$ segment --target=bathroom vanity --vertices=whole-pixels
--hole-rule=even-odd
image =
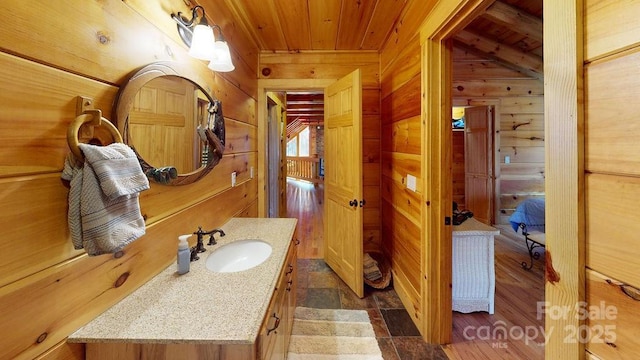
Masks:
[[[70,336],[67,341],[77,343],[86,343],[86,359],[178,359],[284,359],[287,351],[296,300],[296,245],[295,233],[296,219],[255,218],[234,218],[221,227],[227,236],[216,238],[218,245],[206,246],[207,252],[200,254],[200,260],[191,263],[190,273],[178,275],[174,263],[137,290]],[[243,239],[259,239],[271,245],[272,253],[263,263],[244,271],[224,273],[210,271],[205,265],[208,255],[220,247]]]

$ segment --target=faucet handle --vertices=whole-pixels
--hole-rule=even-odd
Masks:
[[[226,235],[222,229],[215,229],[209,232],[210,236],[209,240],[208,245],[216,245],[217,243],[217,242],[214,237],[214,234],[217,232],[222,237]]]

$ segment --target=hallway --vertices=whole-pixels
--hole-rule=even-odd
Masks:
[[[365,298],[359,299],[322,260],[323,206],[323,185],[315,187],[311,184],[287,180],[287,190],[288,216],[298,218],[298,237],[300,241],[298,252],[298,282],[297,305],[314,308],[359,309],[368,311],[384,360],[435,359],[544,359],[544,346],[539,345],[540,337],[533,341],[522,339],[510,339],[498,341],[494,339],[470,339],[465,329],[491,328],[491,332],[501,324],[508,330],[513,329],[544,326],[544,322],[536,317],[536,302],[544,300],[543,261],[536,261],[531,271],[522,269],[520,263],[529,259],[522,239],[505,228],[501,228],[502,235],[496,236],[495,248],[496,258],[496,312],[493,316],[483,312],[467,314],[453,312],[453,343],[445,346],[425,344],[393,288],[378,290],[365,286]]]

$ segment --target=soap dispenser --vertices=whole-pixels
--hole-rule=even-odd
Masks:
[[[187,273],[190,269],[190,252],[189,245],[187,241],[191,234],[183,235],[178,237],[179,241],[178,249],[177,254],[177,273],[181,275]]]

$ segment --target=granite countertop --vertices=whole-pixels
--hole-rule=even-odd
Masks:
[[[269,218],[234,218],[221,227],[227,236],[222,237],[216,236],[219,245],[205,247],[209,250],[200,255],[200,260],[191,263],[190,273],[178,276],[175,262],[124,299],[69,336],[68,341],[76,343],[115,342],[148,343],[178,343],[182,342],[216,344],[250,344],[255,342],[281,270],[296,226],[296,219]],[[251,269],[233,273],[214,273],[206,269],[205,262],[210,251],[238,239],[260,239],[272,245],[272,254],[265,262]]]

